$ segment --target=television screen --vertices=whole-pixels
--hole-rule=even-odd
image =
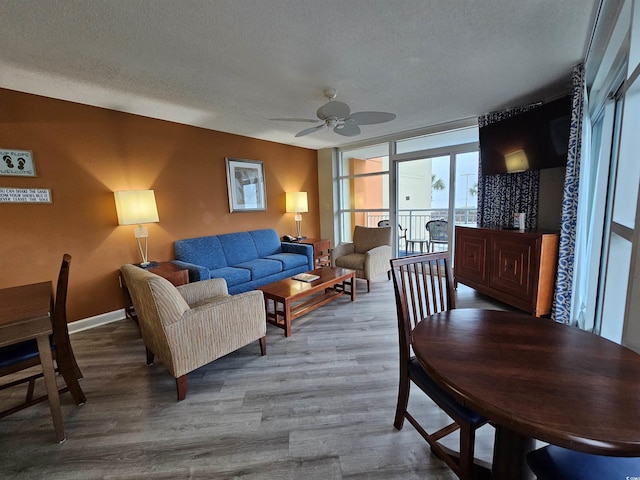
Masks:
[[[567,96],[560,99],[547,103],[528,111],[480,128],[479,132],[480,148],[480,159],[482,174],[497,174],[512,173],[532,169],[540,169],[566,166],[571,116],[571,98]]]

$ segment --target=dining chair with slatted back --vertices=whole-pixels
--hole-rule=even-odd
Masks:
[[[411,337],[414,327],[422,320],[436,313],[455,308],[455,301],[449,252],[439,252],[392,259],[391,263],[397,309],[400,359],[400,376],[397,405],[394,426],[399,430],[403,428],[405,417],[429,444],[433,453],[445,462],[460,479],[472,478],[475,442],[475,430],[488,422],[485,418],[459,403],[435,381],[412,354]],[[427,395],[454,421],[433,433],[429,433],[408,410],[408,403],[411,383],[415,384]],[[457,430],[460,430],[459,457],[450,455],[440,442],[442,438]]]
[[[62,374],[65,381],[65,386],[59,389],[59,393],[71,392],[73,398],[76,404],[81,405],[85,403],[86,399],[77,381],[82,375],[73,354],[69,337],[66,314],[66,302],[71,255],[64,254],[57,282],[55,303],[52,297],[52,327],[53,333],[51,337],[52,355],[56,363],[56,371]],[[20,343],[0,348],[0,377],[12,375],[40,364],[40,359],[36,340],[29,340]],[[0,390],[8,388],[28,382],[25,402],[4,410],[0,412],[0,418],[46,400],[48,396],[44,395],[34,398],[35,381],[43,376],[42,372],[16,379],[0,386]]]

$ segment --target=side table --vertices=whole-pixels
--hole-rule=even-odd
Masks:
[[[184,285],[189,283],[189,279],[188,270],[178,266],[171,262],[158,262],[158,265],[145,269],[148,271],[164,278],[176,286]],[[137,321],[137,317],[132,302],[129,292],[123,277],[120,274],[120,283],[123,290],[123,295],[125,307],[125,313],[126,317],[131,318]]]
[[[330,266],[330,252],[331,244],[330,240],[326,239],[321,239],[307,238],[298,240],[297,239],[297,243],[307,244],[313,246],[315,267],[313,268],[318,268],[328,266]]]

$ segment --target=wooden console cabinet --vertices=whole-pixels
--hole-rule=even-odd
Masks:
[[[558,255],[559,233],[492,229],[456,226],[455,231],[455,243],[454,272],[455,282],[467,285],[484,294],[539,317],[551,313]]]

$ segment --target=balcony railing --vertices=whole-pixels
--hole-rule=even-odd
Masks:
[[[426,239],[426,223],[431,220],[448,220],[448,209],[411,209],[409,210],[400,210],[398,214],[397,221],[400,226],[407,229],[407,238],[412,239]],[[455,208],[454,215],[455,225],[476,225],[477,211],[477,207]],[[379,221],[388,220],[390,215],[378,212],[367,212],[365,216],[367,222],[367,226],[373,227],[377,226]],[[398,246],[401,250],[403,245]]]

